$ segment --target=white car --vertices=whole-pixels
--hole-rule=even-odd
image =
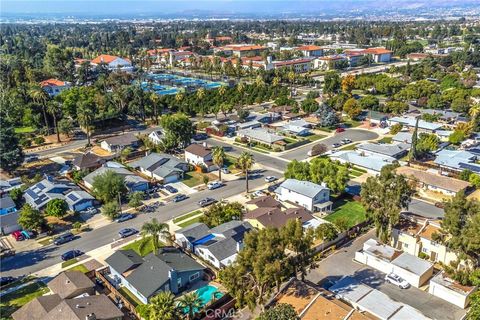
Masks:
[[[215,182],[211,182],[207,184],[207,188],[210,190],[213,190],[219,188],[223,186],[223,183],[219,181],[213,181]]]
[[[388,283],[394,284],[395,285],[402,289],[406,289],[410,287],[410,284],[405,280],[399,276],[394,273],[390,273],[385,276],[385,281]]]
[[[267,195],[266,194],[265,192],[261,190],[256,190],[258,191],[253,192],[253,196],[255,197],[259,197]]]
[[[273,182],[277,180],[278,179],[274,176],[268,176],[266,177],[265,178],[265,182]]]

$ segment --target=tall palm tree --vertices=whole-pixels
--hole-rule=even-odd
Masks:
[[[61,110],[61,105],[59,102],[55,101],[49,101],[49,103],[47,105],[47,111],[52,115],[54,123],[55,130],[57,138],[57,143],[61,142],[60,138],[60,134],[58,126],[57,116],[58,116]]]
[[[151,299],[148,305],[148,320],[176,320],[180,319],[179,309],[177,307],[176,303],[174,299],[174,295],[170,292],[163,291]]]
[[[91,144],[91,135],[92,123],[94,118],[94,114],[93,109],[91,105],[88,101],[80,101],[77,105],[77,118],[80,125],[85,129],[87,137],[87,145],[90,146]]]
[[[202,120],[204,117],[206,112],[205,107],[203,104],[203,100],[206,94],[206,93],[204,88],[200,88],[196,93],[196,96],[199,101],[199,110],[201,114]]]
[[[252,154],[248,152],[245,151],[241,153],[235,164],[235,166],[239,169],[245,174],[246,186],[246,191],[248,194],[249,190],[248,177],[249,171],[255,162]]]
[[[219,175],[219,179],[221,182],[221,170],[224,164],[225,156],[226,156],[225,153],[224,148],[221,146],[214,146],[212,150],[212,159],[214,164],[218,166]]]
[[[158,253],[157,252],[160,246],[160,236],[162,236],[169,241],[171,236],[169,230],[168,224],[164,223],[160,223],[155,217],[149,222],[145,222],[142,227],[141,232],[143,239],[139,247],[140,251],[143,249],[150,239],[152,244],[154,253]]]
[[[470,121],[471,124],[473,129],[476,129],[477,125],[479,119],[478,118],[480,114],[480,104],[476,104],[469,109]]]
[[[196,312],[201,309],[203,305],[202,301],[196,292],[191,292],[193,293],[186,294],[181,297],[178,301],[178,307],[188,311],[188,319],[191,320],[194,318]]]
[[[48,134],[49,132],[49,128],[46,110],[46,106],[48,99],[49,101],[49,96],[46,91],[43,90],[40,86],[36,85],[34,85],[28,92],[33,101],[41,106],[45,124]]]

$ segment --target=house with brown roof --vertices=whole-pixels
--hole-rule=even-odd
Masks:
[[[89,170],[96,169],[103,165],[106,161],[107,160],[99,156],[92,152],[86,152],[88,153],[81,154],[74,158],[72,162],[72,164],[75,170]]]
[[[47,313],[43,320],[57,320],[61,319],[76,320],[121,320],[125,314],[104,294],[101,295],[87,296],[75,299],[68,299],[64,300]]]
[[[469,182],[445,176],[414,168],[404,166],[396,169],[396,173],[402,175],[411,180],[415,182],[417,190],[422,191],[429,190],[434,192],[438,192],[444,195],[451,197],[455,196],[459,191],[464,191],[472,185]]]
[[[282,206],[280,202],[275,199],[274,197],[268,195],[264,196],[263,196],[249,200],[250,201],[246,202],[246,206],[247,210],[253,210],[257,208],[266,208],[264,207],[271,208],[275,208],[273,207],[279,208]]]
[[[104,139],[100,144],[101,148],[112,153],[119,152],[128,147],[132,148],[136,148],[140,145],[140,140],[132,133],[127,133],[125,134],[119,135]]]
[[[219,168],[213,163],[212,156],[212,149],[206,145],[196,144],[192,144],[185,148],[184,154],[186,162],[194,166],[198,166],[203,167],[209,172]]]
[[[62,301],[62,298],[57,294],[50,294],[52,295],[41,296],[34,299],[16,311],[12,315],[13,320],[39,320],[43,319],[50,311]]]
[[[77,271],[66,271],[61,273],[48,283],[48,286],[53,293],[59,295],[63,299],[71,299],[79,296],[84,294],[93,295],[95,294],[95,285],[83,272]]]

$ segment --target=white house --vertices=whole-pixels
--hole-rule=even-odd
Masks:
[[[62,92],[62,91],[71,87],[71,84],[68,82],[55,79],[51,79],[45,80],[41,82],[40,83],[41,88],[49,94],[49,96],[53,97],[57,95]]]
[[[322,47],[314,45],[305,45],[303,46],[297,47],[296,50],[301,52],[304,57],[318,57],[323,56],[323,53],[324,51]]]
[[[117,56],[102,54],[91,61],[92,66],[98,66],[102,64],[106,65],[108,69],[113,71],[118,70],[129,72],[133,71],[133,66],[130,60],[126,58],[122,58]]]
[[[386,63],[390,62],[391,61],[393,52],[390,50],[383,48],[369,48],[362,51],[363,54],[367,55],[367,54],[372,56],[374,62],[379,63],[379,62]]]
[[[302,181],[294,179],[287,179],[274,191],[280,201],[288,201],[299,205],[313,212],[315,211],[326,212],[330,211],[333,203],[329,200],[330,190],[325,184],[320,185],[307,181]]]
[[[156,131],[152,131],[148,136],[149,140],[153,143],[157,145],[157,144],[161,143],[162,139],[164,138],[164,134],[162,130],[154,130]]]
[[[128,133],[120,135],[111,137],[104,140],[100,143],[101,148],[105,150],[113,153],[115,152],[119,152],[128,147],[133,148],[138,147],[140,140],[132,133]]]
[[[467,307],[470,301],[470,297],[478,288],[473,286],[468,286],[462,285],[448,277],[444,272],[440,272],[431,279],[429,285],[429,293],[433,295],[457,306],[463,309]]]
[[[190,144],[185,150],[185,161],[191,165],[205,167],[207,170],[209,172],[217,169],[217,166],[213,164],[212,156],[212,152],[211,148],[203,145],[197,144]]]
[[[149,177],[155,179],[164,183],[169,183],[178,181],[183,178],[184,172],[188,170],[188,164],[173,156],[165,154],[154,153],[150,153],[150,154],[140,159],[129,164],[133,168],[140,170],[140,172]]]

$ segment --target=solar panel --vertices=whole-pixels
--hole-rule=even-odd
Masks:
[[[76,197],[73,193],[70,193],[67,197],[73,201],[74,201],[74,202],[78,200],[80,198]]]
[[[40,181],[36,186],[41,190],[45,189],[46,188]]]
[[[459,167],[463,169],[468,169],[474,172],[480,173],[480,167],[479,165],[475,165],[466,163],[461,163],[460,162]]]
[[[32,199],[34,199],[38,198],[38,195],[30,189],[27,189],[26,192]]]

